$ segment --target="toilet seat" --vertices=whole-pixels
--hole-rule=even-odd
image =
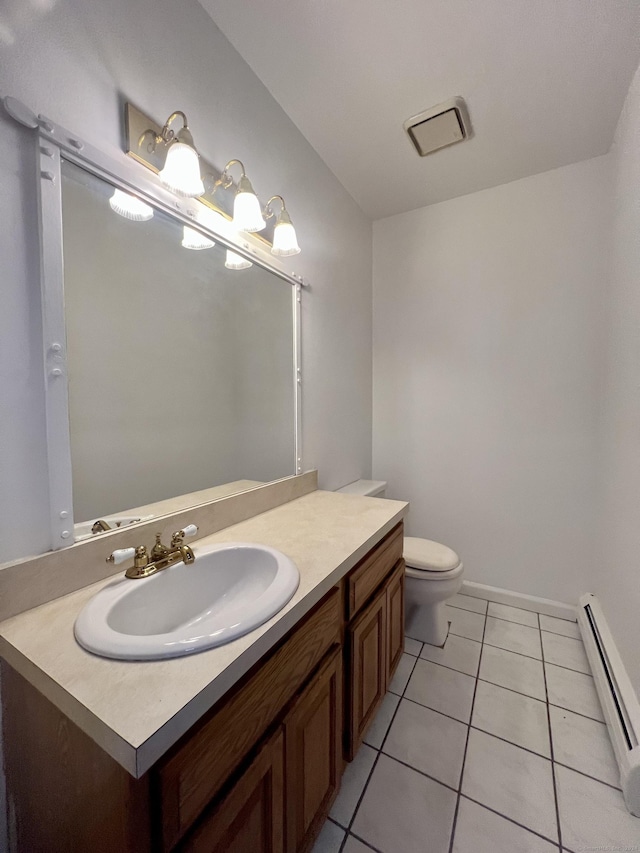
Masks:
[[[415,537],[404,537],[403,555],[406,565],[406,574],[410,577],[435,580],[447,578],[452,579],[459,576],[463,572],[463,567],[459,557],[452,549],[440,543],[431,540]]]

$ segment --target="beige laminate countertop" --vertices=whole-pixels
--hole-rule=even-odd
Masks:
[[[142,662],[125,662],[98,657],[82,649],[75,640],[72,629],[78,612],[91,597],[114,579],[108,578],[0,623],[0,652],[7,661],[135,777],[141,777],[184,733],[367,553],[404,516],[409,505],[403,502],[322,491],[316,491],[199,540],[194,546],[225,541],[242,541],[266,544],[278,549],[294,560],[300,572],[300,585],[294,597],[276,616],[252,632],[228,644],[201,653],[170,660]]]

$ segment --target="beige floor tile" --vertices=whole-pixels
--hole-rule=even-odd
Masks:
[[[340,789],[337,797],[330,811],[329,816],[343,827],[347,827],[352,818],[359,799],[366,784],[378,753],[373,749],[365,744],[363,744],[352,762],[347,765],[343,775]]]
[[[443,648],[424,643],[420,657],[433,662],[476,677],[478,670],[482,645],[475,641],[449,633]]]
[[[471,798],[553,841],[557,841],[557,826],[551,761],[479,731],[471,729],[469,738],[462,783],[462,792]]]
[[[545,662],[564,667],[587,674],[591,674],[588,660],[581,641],[551,633],[542,630],[542,640]]]
[[[471,724],[475,727],[522,747],[533,751],[547,758],[551,757],[546,703],[480,680],[477,687]]]
[[[557,847],[525,829],[473,802],[462,797],[460,801],[452,853],[557,853]]]
[[[419,659],[417,663],[405,692],[405,696],[434,710],[439,711],[465,723],[470,720],[475,683],[475,679],[467,675],[448,668]]]
[[[562,839],[567,848],[576,853],[581,850],[640,850],[640,819],[633,816],[626,809],[621,792],[617,790],[565,767],[556,764],[555,768]]]
[[[592,718],[604,723],[601,706],[592,676],[545,663],[545,668],[548,694],[550,704],[558,706]]]
[[[485,619],[484,614],[469,611],[454,607],[446,606],[446,617],[450,623],[450,633],[470,639],[478,641],[482,641]]]
[[[606,725],[602,723],[554,706],[550,706],[550,719],[555,761],[570,767],[616,787],[620,786],[619,769],[612,748]]]
[[[538,617],[537,613],[523,609],[497,603],[490,602],[487,615],[531,627],[538,628]]]
[[[484,638],[485,644],[493,646],[541,660],[542,656],[540,633],[538,629],[488,616]]]
[[[466,610],[483,614],[486,614],[488,603],[486,600],[458,593],[448,600],[448,604],[451,606]]]
[[[468,726],[416,703],[403,699],[398,710],[384,746],[384,752],[443,783],[457,789],[459,785],[466,743]]]
[[[457,796],[453,791],[385,755],[381,755],[363,798],[352,827],[354,833],[383,853],[444,853],[448,852]],[[428,847],[424,846],[428,838]]]
[[[581,637],[577,622],[546,616],[540,613],[540,629],[546,631],[577,639],[581,639]]]
[[[400,699],[398,695],[389,692],[386,695],[371,725],[365,734],[364,742],[377,749],[380,749],[388,730]]]

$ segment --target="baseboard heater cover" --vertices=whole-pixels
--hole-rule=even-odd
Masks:
[[[578,622],[615,755],[620,771],[620,783],[627,808],[631,814],[640,817],[640,703],[629,678],[597,598],[591,594],[585,594],[579,599]]]

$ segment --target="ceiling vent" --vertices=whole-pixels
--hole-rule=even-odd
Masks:
[[[473,135],[466,105],[462,97],[455,97],[406,120],[403,126],[416,150],[420,156],[425,156],[438,150],[469,138]]]

